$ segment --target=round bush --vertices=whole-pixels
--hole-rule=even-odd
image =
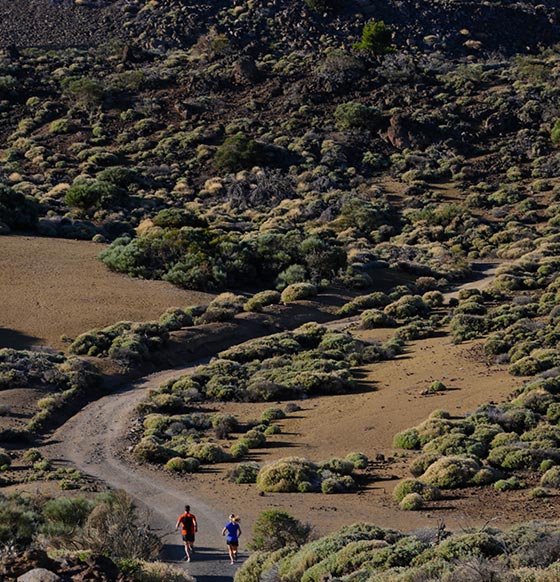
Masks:
[[[264,432],[265,436],[269,436],[282,433],[281,432],[281,428],[277,425],[272,425],[268,427],[267,427]]]
[[[384,312],[380,310],[376,309],[370,309],[363,312],[361,316],[361,326],[365,329],[371,329],[385,327],[392,327],[396,326],[396,320]]]
[[[266,437],[263,432],[257,431],[259,430],[252,429],[245,434],[239,441],[247,445],[248,448],[259,448],[263,446],[266,442]]]
[[[416,493],[410,493],[405,496],[401,501],[399,505],[400,509],[410,511],[416,511],[422,509],[424,506],[424,500],[420,494]]]
[[[560,466],[554,466],[546,471],[542,477],[540,483],[543,487],[547,487],[551,488],[560,489]]]
[[[368,457],[364,454],[360,452],[353,452],[346,455],[345,459],[353,464],[355,469],[361,470],[366,469],[369,461]]]
[[[159,444],[152,438],[148,437],[143,439],[134,447],[133,456],[138,460],[142,462],[159,463],[166,463],[172,456],[172,452],[165,447]]]
[[[232,469],[228,474],[229,480],[239,484],[256,483],[258,472],[259,474],[260,467],[257,463],[253,462],[246,463],[241,463]]]
[[[476,473],[480,470],[480,466],[478,462],[471,458],[467,457],[451,456],[453,457],[443,457],[431,465],[421,477],[423,482],[445,489],[451,489],[464,487],[469,485]]]
[[[257,486],[261,491],[272,492],[295,492],[299,490],[300,483],[305,482],[315,483],[318,479],[317,472],[317,466],[305,458],[289,457],[288,458],[280,459],[263,467],[259,472],[257,479]]]
[[[415,477],[420,477],[428,468],[431,465],[436,461],[441,458],[442,455],[438,453],[425,453],[415,458],[410,465],[409,468],[410,473]]]
[[[421,444],[419,435],[417,429],[408,429],[395,435],[393,439],[393,446],[397,448],[406,449],[408,450],[419,449]]]
[[[248,453],[249,449],[246,443],[240,440],[232,445],[230,449],[231,455],[235,458],[240,458],[244,456]]]
[[[354,468],[354,464],[350,461],[343,459],[337,458],[333,458],[329,460],[321,463],[321,468],[330,470],[331,472],[336,473],[342,475],[349,475],[353,472]]]
[[[191,457],[187,458],[177,457],[172,457],[165,465],[166,469],[172,472],[181,473],[189,472],[194,472],[198,470],[200,466],[200,461],[197,459]]]
[[[201,462],[210,464],[223,462],[229,459],[229,456],[223,448],[212,443],[198,443],[200,444],[195,444],[188,447],[187,452],[188,456],[193,457]]]
[[[309,283],[305,283],[295,283],[287,287],[282,291],[281,298],[282,303],[288,303],[294,301],[306,299],[314,297],[317,295],[317,290],[315,286]]]
[[[285,412],[281,409],[277,407],[269,407],[262,413],[261,418],[261,422],[270,422],[274,420],[284,419],[286,416]]]

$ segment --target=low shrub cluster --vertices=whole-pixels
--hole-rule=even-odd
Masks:
[[[332,282],[347,265],[347,256],[340,243],[332,234],[326,233],[322,237],[310,236],[294,230],[284,234],[253,235],[251,239],[238,233],[200,227],[183,226],[179,229],[168,228],[157,230],[136,238],[123,237],[116,240],[100,256],[111,269],[127,273],[132,276],[146,278],[161,278],[182,287],[203,290],[219,290],[225,288],[246,288],[250,282],[257,281],[264,285],[272,283],[283,288],[292,284],[326,280]],[[281,247],[282,253],[276,252]]]
[[[455,533],[435,528],[420,530],[406,534],[364,523],[347,526],[336,532],[306,543],[288,538],[283,545],[262,543],[235,575],[235,582],[250,582],[272,579],[282,582],[319,582],[325,579],[372,582],[404,582],[410,580],[422,580],[428,582],[468,580],[524,580],[532,582],[554,582],[559,574],[558,565],[560,526],[557,522],[520,524],[507,531],[493,528],[472,529]],[[287,515],[273,520],[279,526],[271,529],[275,532],[282,531],[287,537],[297,527]],[[401,501],[411,508],[422,503],[421,495],[410,493]],[[270,525],[271,519],[263,514],[262,521]]]
[[[77,337],[70,346],[69,351],[74,354],[98,357],[110,357],[118,360],[131,361],[137,361],[148,358],[151,352],[160,350],[170,336],[165,324],[176,327],[179,317],[176,312],[172,314],[167,312],[162,317],[165,323],[149,322],[142,323],[128,322],[120,322],[100,330],[91,330]],[[184,320],[190,323],[190,318]]]
[[[379,359],[387,354],[381,347],[356,340],[348,333],[328,330],[319,324],[306,324],[292,332],[283,332],[247,342],[225,351],[209,364],[199,368],[192,375],[167,384],[151,395],[149,403],[153,410],[158,410],[158,400],[165,396],[182,398],[188,401],[194,399],[250,401],[264,401],[299,398],[313,394],[338,393],[348,392],[354,385],[350,368],[355,365]]]
[[[358,487],[355,478],[355,470],[368,464],[366,456],[360,453],[352,453],[344,459],[335,458],[319,463],[314,463],[305,458],[293,457],[283,458],[267,464],[260,468],[256,476],[256,483],[259,490],[266,492],[297,492],[306,493],[319,491],[326,494],[339,493],[353,491]],[[357,460],[355,465],[351,459]]]
[[[0,350],[0,390],[15,388],[35,388],[47,394],[37,402],[38,409],[26,427],[26,431],[32,433],[43,428],[52,418],[59,411],[79,397],[87,397],[98,385],[100,381],[100,375],[92,364],[78,357],[67,357],[62,354],[54,354],[4,348]],[[24,433],[4,431],[3,440],[12,440],[25,437]]]
[[[425,453],[414,460],[410,467],[411,473],[422,482],[445,489],[466,487],[470,485],[483,485],[502,480],[496,487],[501,490],[520,487],[517,473],[531,472],[542,475],[541,483],[543,487],[557,488],[560,482],[546,475],[555,475],[555,466],[560,463],[560,431],[557,417],[560,389],[560,377],[536,379],[516,390],[511,401],[498,405],[485,405],[474,413],[460,419],[451,419],[445,414],[435,414],[418,426],[395,435],[394,446],[407,449],[422,449]],[[502,479],[503,473],[512,474],[510,479]]]

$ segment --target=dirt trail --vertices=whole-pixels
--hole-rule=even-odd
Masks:
[[[126,452],[128,435],[135,408],[145,397],[147,390],[159,387],[164,382],[187,372],[203,361],[153,374],[112,394],[90,404],[59,428],[46,445],[46,453],[53,460],[74,465],[80,470],[114,487],[126,490],[150,513],[150,523],[166,535],[166,558],[172,561],[180,561],[183,555],[179,537],[173,530],[176,518],[185,503],[190,503],[200,522],[195,559],[186,568],[196,577],[198,582],[213,581],[219,582],[232,580],[235,567],[229,564],[220,533],[228,513],[239,510],[250,516],[263,504],[276,506],[284,500],[280,495],[276,499],[260,500],[249,508],[251,496],[236,491],[228,497],[223,486],[214,487],[212,492],[205,488],[217,479],[210,468],[199,483],[171,478],[160,471],[128,463]],[[382,522],[395,519],[397,510],[391,502],[379,504],[373,516],[371,506],[366,511],[348,507],[348,514],[353,518],[371,520],[377,518]],[[482,288],[488,285],[494,276],[495,264],[485,269],[479,267],[482,276],[461,287]],[[406,407],[410,396],[406,390],[392,391],[384,394],[392,400],[398,417],[400,406]],[[326,324],[334,329],[344,329],[355,324],[354,317]],[[391,368],[390,376],[395,379],[401,371],[402,363],[396,361],[387,363]],[[329,397],[329,407],[335,410],[349,397]],[[307,498],[298,511],[311,516],[315,507],[307,507]],[[351,501],[352,496],[340,496],[338,502],[342,508]],[[363,434],[348,436],[347,441],[363,438]],[[355,405],[363,396],[355,396]],[[359,417],[354,415],[354,422],[360,423]],[[328,438],[324,436],[318,440],[325,442]],[[448,296],[458,293],[456,288]],[[300,438],[306,441],[303,431]],[[340,524],[328,523],[330,527]],[[323,421],[327,419],[323,410]],[[352,416],[351,408],[347,413]]]
[[[203,361],[153,374],[139,381],[88,405],[56,431],[45,447],[51,460],[67,463],[115,488],[126,490],[148,512],[150,525],[164,535],[165,549],[165,559],[181,562],[184,555],[179,536],[174,530],[175,522],[185,503],[190,503],[200,523],[194,560],[185,567],[200,582],[223,582],[232,580],[236,566],[230,566],[220,532],[228,515],[189,495],[188,476],[183,483],[171,483],[156,479],[151,472],[127,462],[124,453],[131,414],[138,403],[142,401],[148,389],[156,388],[166,381],[188,371]]]

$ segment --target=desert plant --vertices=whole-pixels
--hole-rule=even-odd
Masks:
[[[237,465],[232,469],[228,472],[228,478],[232,481],[239,484],[248,483],[256,483],[258,473],[260,469],[260,464],[253,462],[249,462],[245,463],[241,463]]]
[[[280,459],[262,467],[257,477],[257,486],[261,491],[274,492],[294,492],[298,491],[299,484],[303,482],[316,482],[318,478],[317,473],[317,466],[307,459],[295,457],[287,457],[289,458]]]
[[[301,283],[295,283],[286,287],[282,292],[281,297],[282,303],[287,303],[300,300],[307,299],[317,296],[317,290],[315,286],[309,283]]]
[[[377,55],[383,55],[394,51],[394,49],[391,45],[392,33],[391,29],[382,21],[370,21],[365,24],[363,28],[361,41],[355,44],[354,47],[359,50],[370,52]]]
[[[416,493],[409,493],[400,501],[399,506],[402,510],[411,511],[416,511],[421,509],[425,506],[424,500],[420,494]]]
[[[198,459],[190,457],[186,458],[178,457],[173,457],[165,464],[165,468],[170,471],[176,473],[187,473],[196,472],[200,466],[200,462]]]
[[[292,546],[299,547],[307,542],[311,533],[311,526],[301,522],[283,510],[270,509],[262,512],[253,525],[252,538],[250,545],[251,549],[256,550],[271,552],[287,546]]]

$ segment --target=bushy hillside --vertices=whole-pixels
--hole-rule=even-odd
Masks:
[[[557,195],[544,180],[555,176],[559,165],[556,124],[560,108],[555,87],[560,67],[554,47],[531,56],[507,56],[519,47],[500,30],[503,53],[490,43],[497,20],[509,18],[516,43],[527,33],[541,45],[555,40],[554,5],[430,4],[393,18],[390,6],[378,13],[374,6],[345,5],[340,8],[276,3],[269,5],[188,5],[170,2],[110,4],[102,9],[116,11],[112,24],[135,39],[114,39],[95,48],[51,51],[10,48],[2,57],[0,133],[5,145],[1,153],[0,230],[36,230],[42,235],[115,242],[102,256],[109,268],[144,278],[161,278],[183,287],[202,290],[284,287],[297,282],[354,287],[371,286],[372,267],[390,264],[407,266],[420,273],[453,279],[468,272],[466,258],[493,255],[504,240],[497,236],[509,219],[531,224],[542,219],[541,208]],[[522,11],[523,33],[516,26],[511,11]],[[423,41],[411,39],[407,26]],[[462,14],[461,32],[454,33]]]
[[[557,523],[543,524],[522,524],[505,531],[489,527],[452,533],[446,531],[444,526],[422,529],[406,535],[394,530],[383,529],[371,524],[361,523],[346,527],[339,531],[299,547],[293,545],[271,552],[256,551],[236,574],[234,582],[257,582],[267,580],[278,582],[319,582],[326,580],[337,582],[410,582],[414,581],[463,582],[504,581],[555,582],[559,575],[559,527]]]

